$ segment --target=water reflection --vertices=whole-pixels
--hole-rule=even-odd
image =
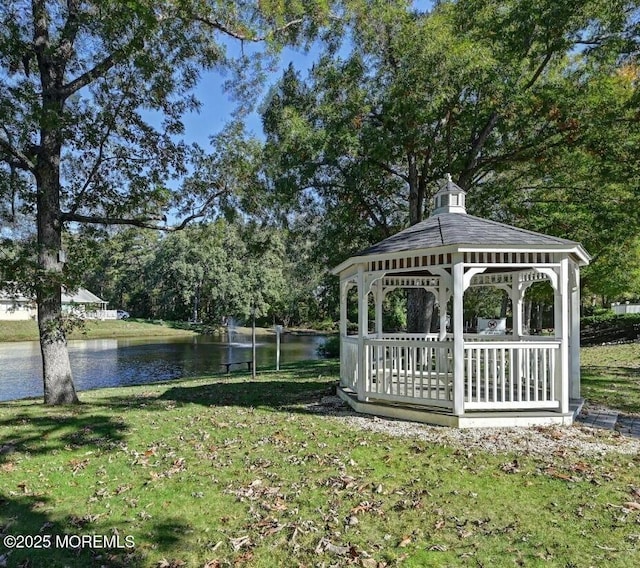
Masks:
[[[221,363],[247,361],[251,359],[251,338],[235,334],[231,343],[211,336],[201,336],[173,338],[151,338],[142,340],[133,338],[115,339],[80,340],[69,342],[69,351],[76,388],[82,390],[104,387],[138,384],[186,377],[203,376],[220,373],[225,370]],[[0,401],[37,396],[42,396],[41,359],[39,344],[35,342],[0,343]],[[281,362],[286,363],[317,358],[316,349],[323,338],[283,336],[281,346]],[[258,338],[256,358],[258,368],[275,367],[275,337],[267,336]],[[246,366],[234,365],[233,369],[246,369]]]

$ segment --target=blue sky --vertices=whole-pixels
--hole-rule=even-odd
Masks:
[[[196,142],[205,148],[209,148],[209,137],[221,131],[225,125],[230,119],[235,106],[229,94],[224,92],[223,87],[225,77],[218,72],[212,71],[203,74],[202,79],[194,92],[203,105],[199,113],[192,113],[184,117],[185,133],[184,138],[186,142]],[[281,53],[279,63],[276,69],[269,77],[258,99],[261,103],[270,86],[279,79],[283,71],[291,63],[305,76],[307,71],[317,59],[320,53],[320,48],[317,44],[307,52],[287,48]],[[249,131],[258,136],[262,136],[262,129],[259,115],[255,112],[247,119],[247,126]],[[412,0],[412,5],[414,9],[422,11],[430,10],[433,5],[433,0]],[[231,54],[238,53],[240,49],[240,43],[234,40],[226,40],[226,45]],[[346,56],[350,49],[350,45],[347,40],[340,53]],[[260,45],[253,48],[259,51]],[[250,45],[247,49],[252,49]]]
[[[209,136],[221,131],[225,125],[230,119],[236,105],[229,93],[224,92],[223,86],[226,76],[216,71],[210,71],[203,74],[195,93],[202,104],[200,112],[187,114],[183,120],[185,128],[185,142],[196,142],[205,148],[209,148]],[[319,49],[313,49],[306,53],[288,48],[281,53],[277,67],[268,77],[261,94],[258,98],[259,104],[263,100],[269,89],[281,76],[282,72],[291,63],[305,75],[307,71],[319,55]],[[253,112],[247,119],[247,126],[249,131],[258,136],[262,135],[261,121],[257,112]]]

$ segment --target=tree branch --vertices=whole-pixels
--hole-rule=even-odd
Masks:
[[[79,10],[79,0],[67,0],[67,4],[68,16],[60,35],[60,40],[56,52],[64,62],[71,55],[72,47],[80,27]]]
[[[408,175],[395,170],[390,166],[382,162],[373,160],[372,163],[388,173],[392,174],[392,175],[400,178],[408,184],[410,180]]]
[[[225,191],[219,191],[212,195],[205,201],[197,212],[190,215],[183,219],[179,224],[170,226],[166,225],[167,219],[166,215],[152,215],[144,217],[131,218],[113,217],[97,215],[83,215],[70,211],[61,213],[60,218],[61,222],[76,222],[90,224],[113,225],[126,225],[149,229],[171,232],[184,229],[189,223],[196,219],[204,217],[214,200],[220,197]],[[157,224],[162,221],[164,224]]]
[[[79,76],[65,85],[61,86],[60,93],[61,97],[65,99],[92,82],[96,79],[103,76],[113,67],[118,63],[120,56],[126,52],[125,48],[110,54],[99,63],[89,70]],[[131,43],[126,46],[130,47]]]
[[[4,151],[4,156],[0,152],[0,160],[13,167],[26,171],[33,172],[35,168],[34,162],[25,154],[16,148],[7,140],[0,138],[0,150]],[[7,137],[7,138],[11,138],[4,124],[2,125],[2,129]]]
[[[98,154],[92,167],[81,189],[76,196],[70,210],[70,214],[75,214],[81,205],[82,198],[87,191],[90,185],[92,180],[97,173],[99,168],[106,160],[104,157],[104,152],[105,146],[111,134],[113,126],[111,123],[104,133],[100,141]],[[116,106],[113,114],[116,116],[122,106],[125,97],[123,96],[119,103]]]
[[[530,89],[535,83],[546,67],[555,53],[553,50],[549,49],[546,54],[543,60],[536,70],[531,78],[524,88],[525,91]]]
[[[65,99],[79,90],[91,83],[98,78],[103,77],[109,70],[122,61],[126,60],[136,48],[137,44],[142,40],[143,34],[139,29],[133,36],[131,40],[121,47],[108,55],[101,61],[92,68],[83,73],[59,89],[60,96]]]
[[[72,212],[62,212],[60,218],[62,222],[76,222],[90,224],[115,225],[126,225],[159,230],[168,230],[168,227],[157,224],[161,221],[165,220],[166,216],[152,216],[136,218],[128,218],[114,217],[95,215],[84,215]]]
[[[233,29],[232,28],[216,19],[211,19],[200,16],[195,16],[194,19],[199,22],[208,26],[230,37],[243,41],[258,42],[266,40],[268,36],[252,36]],[[275,34],[281,33],[292,27],[300,24],[304,21],[302,17],[297,19],[292,20],[280,27],[275,29],[272,33]]]

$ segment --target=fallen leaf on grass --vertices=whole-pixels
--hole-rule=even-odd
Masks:
[[[80,516],[72,515],[69,519],[69,523],[74,527],[78,528],[82,528],[91,523],[93,523],[99,519],[103,515],[99,514],[88,514],[81,517]]]
[[[244,536],[230,539],[230,542],[234,550],[237,551],[243,548],[247,547],[252,546],[251,538],[247,535]]]
[[[285,525],[281,524],[275,519],[264,519],[257,523],[257,527],[262,537],[269,536],[277,533],[284,529]]]
[[[183,560],[172,560],[170,561],[165,558],[163,558],[156,564],[156,568],[181,568],[187,565]]]
[[[410,536],[406,536],[398,543],[398,547],[405,547],[409,545],[412,541],[412,539]]]
[[[635,510],[640,510],[640,503],[636,502],[625,502],[624,505],[625,508]]]
[[[74,476],[80,471],[84,469],[85,469],[89,462],[89,460],[88,459],[80,460],[74,459],[69,462],[69,464],[71,467],[72,471],[72,475]]]
[[[357,557],[357,552],[354,546],[339,546],[332,543],[327,539],[323,537],[321,539],[316,547],[315,552],[318,555],[322,554],[325,552],[341,556],[345,556],[349,555],[353,558]]]
[[[253,554],[251,551],[247,551],[238,557],[234,560],[234,566],[239,566],[245,564],[249,562],[253,559]]]
[[[508,462],[501,465],[501,470],[506,473],[511,473],[509,474],[517,473],[520,471],[519,466],[519,464],[517,460],[513,460],[512,462]]]
[[[615,552],[618,550],[615,548],[602,545],[596,545],[597,548],[606,551],[611,552]]]

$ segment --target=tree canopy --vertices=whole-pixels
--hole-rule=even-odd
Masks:
[[[448,173],[469,193],[468,204],[472,212],[528,228],[583,241],[596,260],[585,279],[593,293],[614,292],[612,265],[621,260],[620,250],[634,251],[637,220],[628,207],[638,194],[637,161],[632,149],[637,148],[637,45],[638,5],[631,2],[575,2],[500,0],[486,2],[462,0],[455,2],[438,2],[428,11],[417,10],[412,3],[369,2],[370,11],[352,22],[352,44],[347,53],[327,51],[306,77],[292,69],[286,70],[264,106],[263,119],[267,139],[265,152],[272,168],[274,193],[286,203],[305,207],[310,191],[327,220],[324,237],[335,253],[335,264],[372,241],[422,219],[429,210],[436,183]],[[356,228],[344,219],[357,219]],[[614,277],[623,288],[629,283]]]

